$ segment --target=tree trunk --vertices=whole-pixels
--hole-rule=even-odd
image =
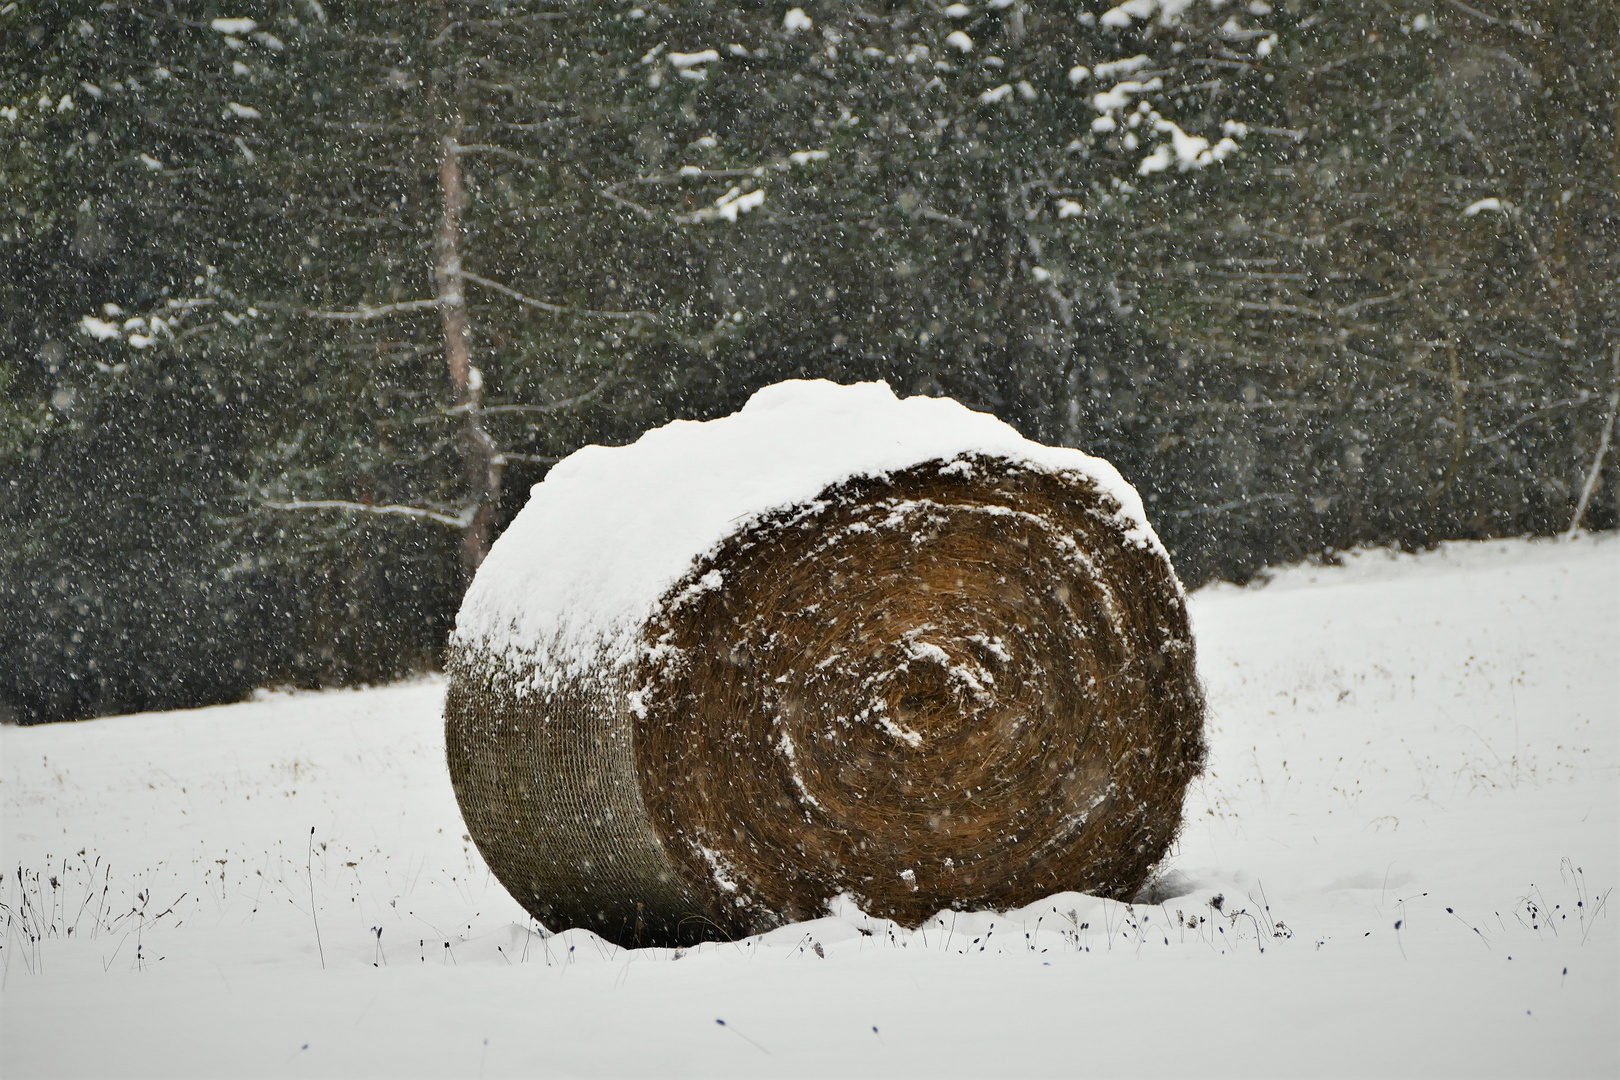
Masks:
[[[488,548],[490,528],[501,484],[501,462],[483,425],[481,407],[482,375],[471,359],[461,254],[460,215],[463,203],[462,175],[459,157],[463,118],[458,106],[442,141],[439,173],[442,213],[436,239],[436,272],[438,296],[445,341],[445,356],[456,408],[462,418],[460,445],[466,482],[468,510],[463,535],[463,564],[469,578],[481,563]]]

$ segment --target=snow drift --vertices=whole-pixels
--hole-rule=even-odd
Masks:
[[[470,833],[503,886],[551,929],[583,925],[624,943],[674,943],[744,935],[820,914],[835,896],[850,895],[869,911],[914,926],[943,908],[1013,907],[1066,888],[1122,898],[1136,892],[1177,831],[1186,786],[1203,764],[1203,712],[1183,592],[1133,490],[1106,461],[1029,442],[1000,421],[944,399],[897,399],[886,385],[790,381],[759,392],[738,414],[708,423],[675,422],[624,448],[587,447],[556,467],[493,550],[466,597],[453,640],[446,714],[449,769]]]

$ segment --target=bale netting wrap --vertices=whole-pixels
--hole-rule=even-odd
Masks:
[[[1186,786],[1203,766],[1203,710],[1183,592],[1134,492],[1105,461],[1026,441],[1001,422],[940,398],[897,399],[885,385],[793,382],[761,390],[739,414],[705,424],[673,423],[622,449],[587,448],[556,467],[485,561],[460,612],[449,665],[447,744],[451,776],[470,832],[499,881],[547,927],[585,926],[624,944],[671,944],[740,936],[825,913],[829,899],[849,894],[868,912],[914,926],[943,908],[1015,907],[1064,889],[1124,898],[1136,893],[1178,832]]]

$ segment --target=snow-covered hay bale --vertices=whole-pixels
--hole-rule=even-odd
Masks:
[[[1134,491],[1106,461],[1029,442],[998,420],[945,399],[897,399],[886,385],[789,382],[760,391],[739,414],[708,423],[674,422],[623,448],[587,447],[555,467],[490,554],[468,593],[453,638],[446,712],[449,768],[470,832],[500,882],[548,927],[584,926],[629,945],[738,936],[824,913],[828,899],[848,893],[870,912],[913,926],[943,908],[1010,907],[1066,888],[1121,898],[1137,891],[1178,830],[1185,788],[1203,765],[1202,707],[1182,589]]]

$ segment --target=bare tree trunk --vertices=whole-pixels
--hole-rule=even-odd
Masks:
[[[483,423],[481,397],[483,381],[480,371],[472,364],[462,263],[460,216],[464,197],[459,154],[463,120],[458,106],[442,140],[439,176],[442,211],[436,238],[435,272],[445,343],[445,356],[456,408],[462,418],[461,449],[467,486],[468,511],[463,532],[463,565],[469,577],[481,563],[487,551],[492,520],[501,485],[501,463]]]
[[[1589,473],[1580,493],[1576,509],[1568,529],[1565,534],[1566,539],[1573,538],[1577,533],[1601,474],[1604,459],[1608,452],[1617,414],[1620,410],[1620,343],[1614,346],[1614,360],[1616,389],[1609,396],[1608,409],[1601,432],[1599,444]]]

